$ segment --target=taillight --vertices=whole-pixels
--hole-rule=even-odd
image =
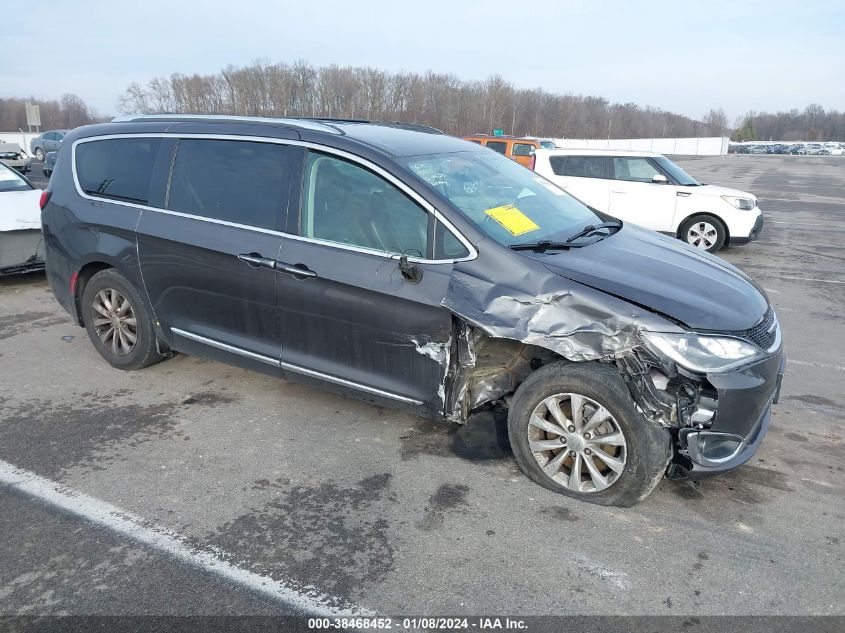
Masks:
[[[76,294],[76,289],[78,281],[78,277],[79,275],[78,270],[72,273],[70,280],[70,290],[72,295],[75,296]]]
[[[40,197],[40,201],[39,203],[41,211],[45,208],[49,201],[52,194],[51,190],[43,190]]]
[[[537,156],[532,154],[530,158],[530,162],[529,167],[532,171],[535,169],[536,157]]]

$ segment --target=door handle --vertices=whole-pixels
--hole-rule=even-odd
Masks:
[[[275,262],[275,269],[280,272],[284,272],[290,274],[296,278],[300,279],[313,278],[317,278],[317,273],[311,270],[303,264],[296,264],[292,265],[281,262]]]
[[[611,193],[622,194],[628,193],[626,191],[622,190],[611,190]]]
[[[264,257],[258,253],[253,252],[246,254],[240,254],[237,256],[239,260],[243,261],[253,268],[263,267],[273,269],[275,269],[277,264],[276,260]]]

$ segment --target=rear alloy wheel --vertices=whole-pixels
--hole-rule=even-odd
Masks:
[[[112,268],[96,273],[85,285],[82,299],[83,317],[86,329],[90,339],[100,354],[113,366],[127,370],[139,369],[157,362],[164,357],[158,351],[154,327],[147,308],[140,295],[125,277]]]
[[[691,218],[685,224],[681,232],[681,238],[693,247],[713,253],[719,250],[724,244],[726,237],[726,231],[724,225],[717,219],[711,216],[699,215]]]

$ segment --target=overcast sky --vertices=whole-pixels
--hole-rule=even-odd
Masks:
[[[315,1],[229,0],[116,2],[112,0],[35,0],[10,4],[3,15],[4,54],[0,63],[0,96],[55,98],[66,92],[76,93],[101,114],[117,113],[117,98],[129,83],[172,73],[213,73],[230,64],[242,65],[262,57],[274,62],[303,59],[315,64],[366,65],[388,70],[451,72],[463,79],[482,79],[497,73],[518,87],[541,87],[547,91],[601,96],[610,100],[651,105],[699,118],[712,107],[724,107],[731,120],[747,111],[801,108],[814,101],[829,109],[845,110],[845,2],[799,0],[672,1],[466,0],[319,0]]]

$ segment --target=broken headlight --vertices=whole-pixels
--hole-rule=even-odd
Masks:
[[[760,348],[747,342],[732,337],[700,335],[692,333],[672,333],[642,332],[641,336],[648,347],[654,352],[691,371],[700,373],[723,372],[747,363],[762,354]]]

